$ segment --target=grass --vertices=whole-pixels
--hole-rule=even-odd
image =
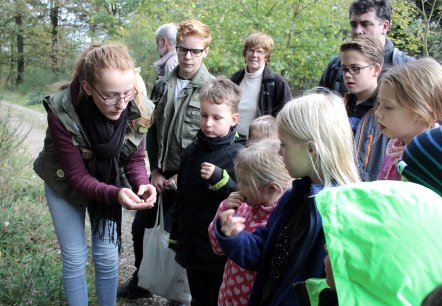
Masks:
[[[14,129],[8,114],[0,114],[0,165],[0,305],[66,305],[61,279],[61,260],[58,245],[43,190],[43,181],[32,171],[32,162],[29,158],[23,143],[26,133]],[[87,268],[89,288],[90,305],[96,305],[93,276],[93,266],[90,261]],[[0,95],[1,99],[16,102],[20,100],[20,96],[11,93],[4,95]]]

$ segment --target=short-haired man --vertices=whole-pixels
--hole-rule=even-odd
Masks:
[[[352,39],[362,35],[366,35],[380,40],[384,47],[384,62],[383,71],[392,65],[396,65],[415,60],[413,57],[408,56],[402,51],[394,47],[393,42],[386,37],[391,21],[392,9],[389,0],[354,0],[349,9],[349,13],[351,29],[351,35]],[[343,76],[338,73],[341,66],[340,58],[338,55],[328,63],[320,79],[319,85],[330,89],[343,95],[348,91],[343,79]]]
[[[153,100],[156,106],[153,116],[154,123],[148,131],[147,142],[147,148],[151,173],[151,182],[157,189],[158,194],[161,194],[164,214],[166,214],[175,201],[177,175],[180,165],[182,152],[192,141],[200,127],[200,108],[199,93],[201,88],[207,80],[214,78],[209,72],[202,60],[208,55],[211,36],[209,27],[198,20],[188,20],[179,24],[177,28],[177,42],[176,51],[178,55],[178,65],[169,73],[158,79],[153,88]],[[153,209],[143,211],[135,216],[132,226],[136,270],[133,275],[132,279],[118,290],[119,297],[133,298],[149,296],[149,292],[138,287],[138,270],[140,266],[143,254],[143,240],[145,228],[153,228],[155,220],[157,205]],[[170,227],[166,219],[165,225],[166,229]]]
[[[176,42],[177,28],[175,24],[171,23],[162,25],[157,29],[156,34],[156,40],[157,50],[161,58],[154,63],[154,67],[158,77],[162,77],[170,72],[177,66],[178,62],[176,51]]]

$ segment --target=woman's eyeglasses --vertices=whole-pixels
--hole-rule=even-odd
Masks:
[[[131,93],[131,94],[121,97],[120,96],[110,97],[105,97],[91,84],[90,84],[92,88],[96,91],[101,98],[102,98],[106,105],[114,105],[118,103],[119,101],[123,99],[124,102],[127,103],[130,101],[135,99],[138,94],[138,93],[135,87],[133,89]]]
[[[263,50],[261,49],[257,49],[249,48],[251,49],[247,49],[247,53],[249,53],[251,55],[255,54],[255,53],[260,56],[262,56],[266,54],[267,53]]]

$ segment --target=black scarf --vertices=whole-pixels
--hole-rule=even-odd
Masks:
[[[128,108],[125,109],[118,120],[112,121],[106,118],[100,111],[95,104],[92,98],[85,98],[80,101],[78,109],[78,114],[85,133],[88,135],[96,164],[96,169],[95,173],[91,173],[98,181],[119,187],[122,186],[119,169],[119,156],[124,143],[124,139],[127,123],[127,118]],[[118,202],[108,203],[101,203],[94,200],[90,200],[87,206],[94,234],[98,232],[99,238],[103,239],[106,226],[105,220],[115,221],[107,224],[109,230],[111,234],[111,241],[118,244],[119,248],[121,247],[121,230],[122,208]],[[115,222],[117,226],[117,237],[114,238]],[[100,228],[99,224],[103,221]],[[89,168],[86,162],[86,167]]]

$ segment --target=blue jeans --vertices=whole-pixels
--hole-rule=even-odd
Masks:
[[[61,252],[62,260],[62,264],[63,284],[66,297],[69,305],[77,306],[88,305],[88,290],[86,276],[86,266],[88,254],[87,246],[85,236],[85,221],[86,207],[82,207],[72,204],[56,194],[46,183],[45,186],[45,192],[48,204]],[[95,286],[99,305],[108,306],[116,305],[116,300],[118,281],[118,246],[110,240],[109,228],[106,224],[104,239],[98,238],[98,233],[92,234],[92,253],[95,271]],[[107,219],[100,222],[110,222]],[[112,227],[116,230],[116,226]]]

